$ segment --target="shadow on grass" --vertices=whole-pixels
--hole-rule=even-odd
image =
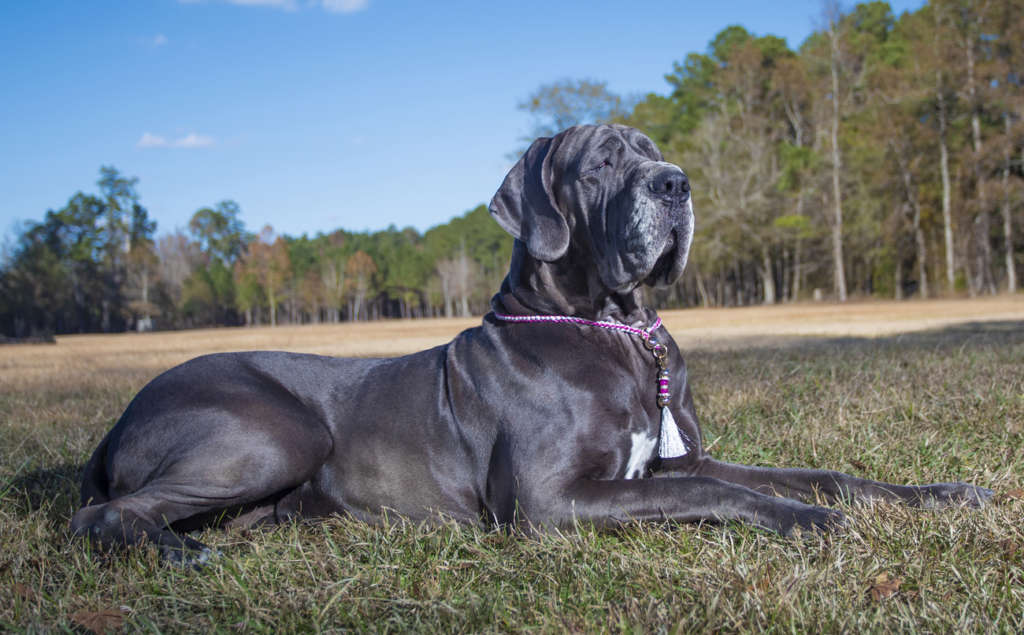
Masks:
[[[1000,321],[969,322],[948,326],[943,328],[905,334],[893,337],[913,338],[917,336],[926,337],[940,335],[955,335],[970,336],[982,334],[991,334],[995,335],[1002,334],[1012,336],[1018,339],[1024,336],[1024,320],[1004,320]]]
[[[870,338],[832,338],[831,342],[825,338],[822,339],[833,344],[866,344],[884,347],[894,346],[911,347],[929,346],[958,348],[967,345],[1000,345],[1024,340],[1024,321],[1010,320],[1011,321],[968,322],[935,329]]]
[[[1024,320],[1004,320],[1002,321],[968,322],[934,329],[874,337],[858,336],[771,335],[745,336],[706,341],[690,346],[682,346],[684,354],[688,351],[714,354],[720,352],[741,352],[747,350],[770,351],[788,351],[804,349],[812,353],[829,349],[846,349],[858,347],[881,348],[940,347],[957,348],[968,345],[997,346],[1024,341]]]
[[[42,510],[46,512],[51,522],[64,526],[68,520],[68,510],[78,507],[81,478],[85,463],[64,463],[53,467],[41,468],[26,472],[19,472],[0,486],[0,502],[16,510],[17,516],[24,517]]]

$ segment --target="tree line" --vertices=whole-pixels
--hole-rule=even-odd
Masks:
[[[720,31],[704,53],[689,54],[666,75],[671,91],[630,100],[614,94],[599,80],[565,80],[542,86],[519,106],[536,117],[538,137],[584,121],[614,121],[636,126],[656,141],[668,160],[685,167],[694,185],[697,226],[689,268],[680,282],[667,289],[647,292],[653,306],[729,306],[826,297],[844,302],[850,295],[896,297],[1015,292],[1024,246],[1019,234],[1024,183],[1024,0],[933,0],[919,10],[896,17],[886,2],[863,2],[844,12],[833,1],[824,3],[820,28],[794,51],[782,39],[732,26]],[[186,229],[156,236],[156,225],[139,199],[136,180],[103,166],[95,194],[76,193],[62,208],[24,225],[0,260],[0,333],[10,336],[219,325],[299,323],[383,318],[468,315],[485,311],[507,268],[512,243],[481,206],[425,232],[393,226],[379,232],[336,231],[296,237],[246,229],[238,203],[229,200],[195,211]]]
[[[76,193],[62,209],[48,212],[42,222],[29,223],[21,232],[0,274],[0,332],[16,338],[49,333],[102,332],[225,325],[334,322],[392,317],[460,316],[483,312],[503,276],[511,253],[512,239],[491,220],[484,205],[422,234],[411,228],[364,232],[337,231],[312,237],[277,235],[269,225],[255,234],[246,230],[238,203],[226,201],[195,211],[186,229],[155,237],[156,223],[151,220],[137,193],[137,179],[124,177],[114,167],[102,167],[98,194]]]

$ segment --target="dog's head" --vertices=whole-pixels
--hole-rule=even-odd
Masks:
[[[669,285],[683,273],[693,235],[694,221],[689,182],[683,170],[665,161],[653,142],[636,129],[620,125],[588,125],[570,128],[553,137],[537,139],[509,172],[488,208],[502,228],[524,243],[530,254],[540,261],[553,262],[565,257],[571,250],[595,263],[601,282],[610,290],[626,293],[642,283]]]

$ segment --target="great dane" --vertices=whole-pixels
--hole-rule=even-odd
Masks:
[[[680,168],[665,161],[653,142],[637,130],[620,125],[578,126],[534,142],[508,174],[489,206],[494,219],[515,238],[510,269],[483,323],[437,348],[393,359],[346,359],[282,352],[225,353],[199,357],[159,375],[138,394],[95,451],[85,469],[81,509],[72,517],[71,530],[107,547],[150,541],[173,561],[205,560],[209,550],[181,532],[212,523],[257,524],[342,513],[373,523],[389,511],[416,520],[452,519],[469,524],[551,528],[582,522],[604,527],[631,521],[743,521],[786,534],[795,529],[825,529],[844,522],[840,512],[793,499],[880,499],[917,505],[982,504],[993,492],[966,483],[896,486],[830,471],[743,466],[716,461],[704,450],[684,362],[675,343],[642,299],[641,284],[669,285],[682,274],[695,228],[689,180]]]

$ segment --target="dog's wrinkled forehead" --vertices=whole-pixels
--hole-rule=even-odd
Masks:
[[[595,126],[583,126],[571,129],[566,132],[566,137],[559,149],[557,162],[565,172],[583,173],[601,166],[605,162],[611,163],[617,160],[637,161],[663,161],[663,156],[653,142],[645,135],[636,129],[617,124]]]

